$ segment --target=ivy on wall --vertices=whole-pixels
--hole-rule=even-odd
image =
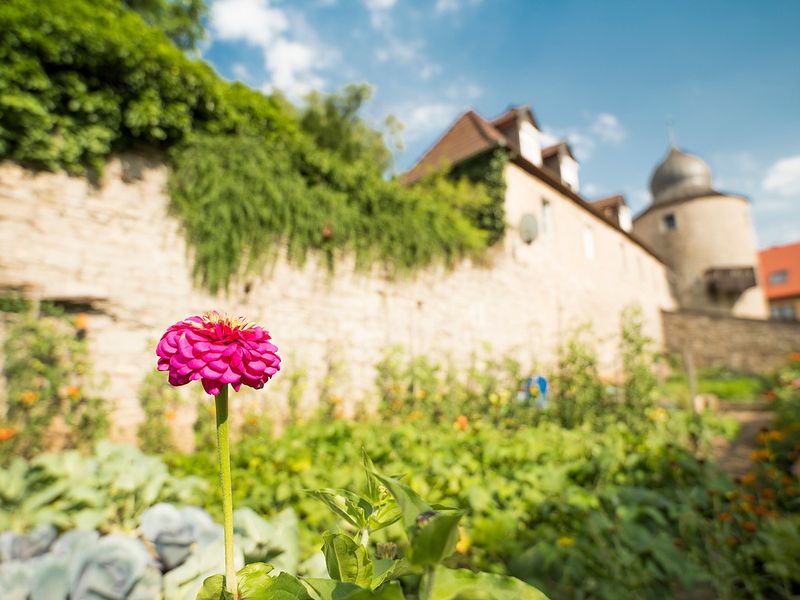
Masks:
[[[201,33],[197,28],[203,5],[197,0],[176,3],[171,0],[41,0],[34,4],[24,0],[7,0],[0,5],[0,156],[27,166],[83,174],[101,170],[112,153],[145,146],[169,150],[171,209],[181,220],[194,251],[196,280],[211,291],[226,288],[238,275],[261,268],[284,244],[290,260],[302,264],[310,251],[320,253],[332,268],[341,253],[353,254],[360,269],[379,264],[394,275],[439,261],[450,264],[466,256],[476,256],[503,236],[503,157],[496,153],[449,174],[438,174],[410,187],[384,177],[392,159],[381,132],[369,127],[358,115],[370,92],[366,86],[349,86],[336,95],[312,94],[300,111],[279,94],[266,96],[241,84],[222,81],[206,63],[188,57],[179,46],[190,47]]]

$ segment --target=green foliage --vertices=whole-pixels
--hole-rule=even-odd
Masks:
[[[463,188],[456,185],[431,189],[425,186],[407,188],[396,182],[384,180],[378,171],[364,170],[338,159],[340,173],[316,171],[317,165],[306,164],[305,169],[314,168],[318,184],[298,169],[282,142],[268,142],[254,137],[236,136],[198,136],[173,154],[174,170],[170,182],[173,210],[182,218],[188,238],[195,248],[195,276],[211,290],[226,288],[234,276],[262,270],[266,262],[275,257],[280,245],[285,245],[289,261],[303,265],[310,250],[318,252],[332,268],[337,256],[353,253],[357,267],[365,269],[376,263],[384,265],[390,273],[401,273],[440,259],[448,263],[484,247],[483,235],[453,206]]]
[[[477,208],[472,214],[472,220],[481,229],[488,232],[487,239],[487,245],[491,246],[502,238],[506,230],[505,209],[505,196],[506,186],[504,169],[508,161],[508,151],[498,148],[485,153],[480,154],[455,166],[451,174],[456,179],[465,178],[474,183],[482,184],[486,189],[491,201]]]
[[[176,501],[187,502],[196,498],[197,492],[204,486],[202,481],[191,478],[182,479],[170,476],[163,462],[158,458],[144,455],[133,447],[117,445],[101,440],[96,445],[93,455],[85,456],[75,450],[54,454],[43,454],[28,462],[18,457],[6,468],[0,470],[0,531],[9,530],[24,532],[33,527],[51,524],[63,530],[73,528],[132,531],[136,526],[143,511],[158,501]]]
[[[629,409],[641,411],[653,405],[654,395],[658,382],[654,372],[655,355],[653,349],[653,341],[642,333],[643,321],[641,310],[637,305],[623,310],[622,316],[621,349],[624,377],[622,388],[623,400]]]
[[[206,12],[206,6],[204,0],[121,0],[129,7],[139,13],[147,23],[160,29],[179,47],[185,49],[192,49],[204,36],[202,20]]]
[[[10,325],[3,345],[5,386],[3,439],[0,443],[0,463],[7,463],[11,457],[32,457],[37,453],[55,446],[62,448],[85,448],[106,432],[107,416],[103,401],[92,392],[92,376],[87,343],[81,332],[70,319],[59,317],[34,316],[26,312]]]
[[[551,416],[564,427],[574,427],[586,422],[602,423],[608,414],[611,406],[615,399],[609,397],[598,375],[597,357],[592,345],[586,342],[586,330],[581,330],[569,339],[561,351],[555,375],[552,382],[553,392],[556,399],[549,411]]]
[[[145,453],[161,453],[175,449],[172,430],[168,423],[175,419],[177,411],[181,404],[181,396],[176,388],[164,385],[163,375],[156,371],[150,371],[143,379],[138,390],[138,396],[140,404],[145,414],[145,420],[139,425],[137,436],[139,446]]]

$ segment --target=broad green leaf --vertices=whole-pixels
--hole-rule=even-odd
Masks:
[[[232,594],[225,589],[225,576],[217,574],[205,579],[202,587],[198,593],[196,600],[234,600]]]
[[[305,586],[294,576],[284,572],[275,577],[267,577],[264,585],[253,591],[251,595],[243,597],[247,600],[312,600]]]
[[[424,577],[420,590],[420,600],[547,600],[546,596],[538,590],[515,578],[487,573],[476,573],[463,569],[449,569],[439,566]]]
[[[432,512],[432,507],[425,502],[421,497],[408,486],[396,479],[373,472],[373,474],[388,490],[395,499],[401,511],[404,524],[407,529],[416,525],[417,518],[421,513]]]
[[[408,559],[411,564],[420,565],[431,565],[439,562],[454,552],[459,539],[458,526],[462,513],[438,513],[423,525],[416,525],[411,529],[412,533],[408,553]]]
[[[273,579],[270,574],[273,570],[272,565],[260,562],[250,564],[241,569],[237,573],[237,588],[239,596],[244,600],[257,597],[259,591],[269,586],[270,580]]]
[[[324,538],[323,551],[329,576],[335,580],[354,583],[361,586],[368,586],[372,583],[373,571],[372,562],[365,548],[346,535],[333,533],[325,533]]]
[[[370,501],[358,494],[345,489],[336,489],[325,488],[308,492],[313,496],[322,501],[334,512],[349,522],[350,524],[359,529],[367,527],[368,519],[374,510],[374,508]],[[343,507],[339,499],[344,503]]]
[[[371,587],[375,589],[387,582],[415,572],[415,568],[405,559],[396,560],[388,559],[378,559],[373,562],[373,579]]]
[[[404,596],[398,582],[391,582],[376,590],[366,589],[350,583],[326,579],[316,579],[310,578],[302,580],[314,591],[317,600],[404,600]]]

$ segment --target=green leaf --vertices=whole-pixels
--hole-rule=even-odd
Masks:
[[[343,534],[325,533],[322,551],[324,555],[329,576],[335,580],[354,583],[363,586],[368,586],[372,583],[373,571],[373,566],[366,549],[348,536]]]
[[[417,517],[422,513],[432,511],[432,507],[425,502],[421,497],[408,486],[396,479],[373,472],[373,474],[388,490],[395,499],[401,511],[404,524],[407,529],[416,525]]]
[[[268,578],[265,586],[259,589],[250,596],[246,597],[246,600],[312,600],[305,587],[300,580],[294,576],[284,572],[275,577]]]
[[[546,596],[538,590],[515,578],[487,573],[476,573],[463,569],[449,569],[439,566],[424,577],[420,590],[420,600],[547,600]]]
[[[378,481],[374,475],[375,467],[365,448],[362,446],[362,463],[367,479],[366,493],[369,500],[374,504],[378,504],[380,501],[380,487]]]
[[[415,572],[416,569],[405,559],[396,560],[388,559],[381,559],[373,561],[373,579],[371,587],[375,589],[387,582]]]
[[[196,600],[234,600],[232,594],[225,589],[225,576],[217,574],[209,577],[204,580],[203,585],[198,594]]]
[[[458,527],[462,512],[448,514],[438,513],[423,525],[415,526],[411,529],[410,544],[408,555],[409,563],[417,565],[428,565],[435,564],[454,553],[459,538]]]
[[[303,580],[315,593],[317,600],[405,600],[402,590],[397,582],[391,582],[376,590],[366,589],[351,583],[325,579],[308,578]]]
[[[342,489],[336,489],[325,488],[308,492],[314,497],[322,501],[336,514],[343,518],[349,523],[358,529],[362,529],[367,526],[369,517],[374,511],[374,507],[370,501],[356,493]],[[338,499],[343,500],[344,506],[341,505]]]
[[[269,586],[271,578],[270,574],[273,570],[273,566],[262,562],[248,564],[237,572],[237,590],[240,597],[244,600],[248,600],[251,598],[256,598],[258,593],[263,589]]]

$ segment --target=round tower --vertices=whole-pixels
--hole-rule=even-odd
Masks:
[[[759,286],[756,271],[758,261],[755,237],[747,199],[743,196],[721,193],[713,188],[710,168],[703,160],[672,146],[667,155],[655,169],[650,180],[652,203],[634,220],[634,233],[664,259],[674,273],[674,292],[680,308],[741,317],[764,319],[769,315],[763,291]]]

